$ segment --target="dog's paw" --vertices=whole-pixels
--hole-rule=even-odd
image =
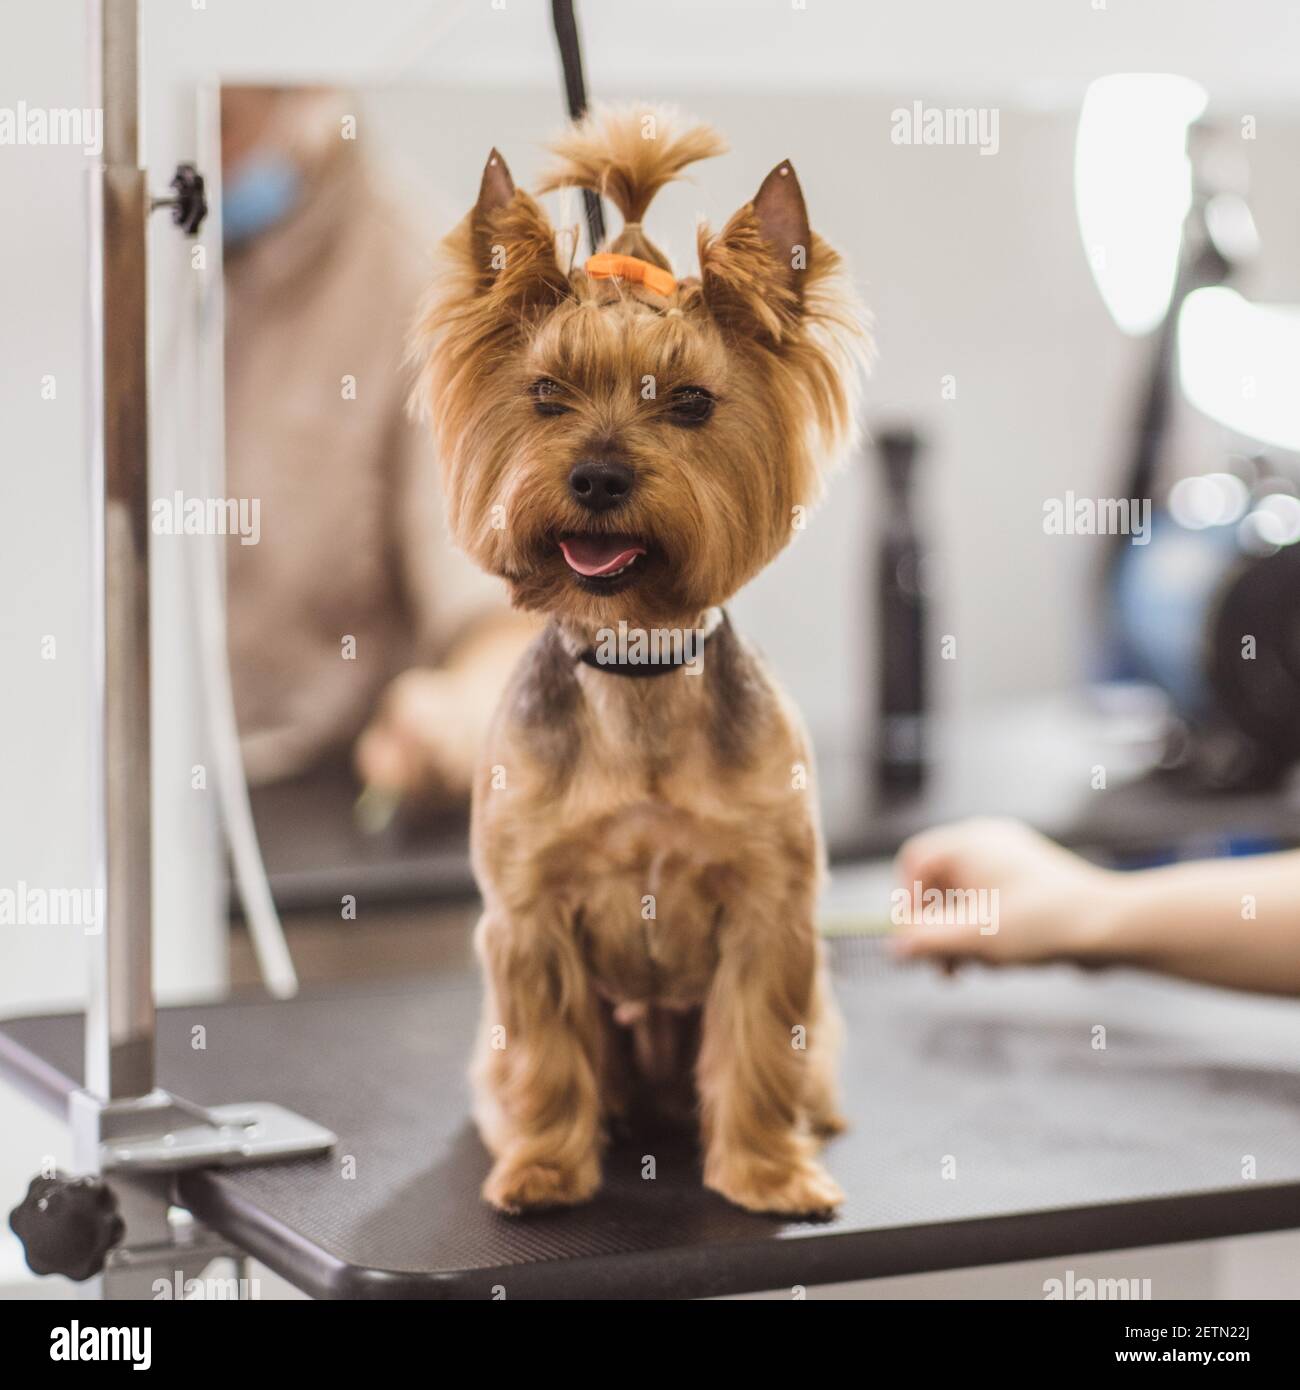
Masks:
[[[844,1201],[844,1193],[837,1183],[816,1163],[804,1162],[788,1168],[779,1168],[769,1164],[744,1164],[722,1167],[705,1175],[705,1184],[738,1206],[753,1212],[814,1217],[827,1217]]]
[[[483,1185],[482,1195],[489,1204],[507,1214],[518,1214],[524,1211],[581,1203],[593,1196],[599,1185],[599,1167],[594,1161],[575,1168],[544,1162],[520,1162],[505,1158],[496,1163]]]

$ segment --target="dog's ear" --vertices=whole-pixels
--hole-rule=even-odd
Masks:
[[[517,190],[504,159],[494,147],[485,163],[477,202],[462,226],[462,245],[472,260],[480,291],[496,299],[504,311],[517,312],[551,307],[570,294],[570,283],[559,267],[555,252],[555,233],[544,211],[527,193]]]
[[[557,262],[554,231],[542,208],[525,192],[516,189],[505,162],[494,148],[486,161],[476,204],[441,244],[436,273],[410,337],[410,358],[420,370],[411,403],[418,414],[429,412],[435,401],[450,399],[459,382],[483,377],[514,350],[529,326],[572,295],[572,286]],[[441,421],[446,411],[433,411],[433,419]],[[468,387],[461,395],[470,399]]]
[[[716,237],[702,231],[699,249],[703,295],[712,313],[722,324],[747,332],[756,328],[777,343],[799,323],[804,300],[804,286],[811,264],[813,241],[803,195],[792,164],[787,160],[776,166],[764,180],[753,200],[741,208]]]
[[[802,298],[802,285],[810,251],[811,234],[804,198],[792,165],[785,160],[770,172],[761,184],[752,205],[762,239],[772,248],[779,271],[787,288]]]
[[[492,219],[509,205],[515,195],[516,189],[507,165],[497,149],[493,148],[490,152],[482,174],[477,202],[470,215],[470,226],[476,262],[485,273],[490,270],[492,257],[491,228]]]

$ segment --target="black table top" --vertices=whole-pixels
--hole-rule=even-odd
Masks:
[[[825,1159],[849,1196],[841,1215],[823,1224],[748,1215],[701,1188],[691,1145],[648,1138],[612,1150],[598,1199],[580,1209],[508,1219],[485,1208],[476,1194],[488,1161],[468,1120],[464,1073],[477,1009],[478,985],[469,975],[313,993],[290,1002],[242,1001],[160,1012],[160,1083],[201,1104],[274,1100],[332,1128],[341,1139],[334,1155],[249,1169],[206,1170],[181,1176],[178,1196],[198,1217],[307,1292],[318,1297],[694,1297],[876,1277],[1300,1226],[1300,1007],[1126,973],[1085,975],[1066,969],[965,974],[953,981],[887,961],[875,940],[838,939],[831,950],[848,1036],[843,1072],[851,1132],[830,1145]],[[79,1016],[14,1019],[0,1025],[0,1070],[57,1108],[81,1075]],[[194,1024],[207,1028],[206,1050],[189,1046]],[[643,1155],[655,1155],[657,1177],[643,1179]]]

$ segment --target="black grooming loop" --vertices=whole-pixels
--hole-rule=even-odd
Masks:
[[[582,117],[588,106],[582,62],[581,44],[572,0],[552,0],[553,23],[562,64],[566,98],[570,117],[576,121]],[[583,193],[592,254],[596,253],[605,239],[605,225],[600,195],[594,190],[584,189]]]

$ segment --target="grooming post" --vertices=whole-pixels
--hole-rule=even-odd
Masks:
[[[144,1096],[153,1091],[155,1016],[152,985],[150,666],[146,246],[149,193],[140,158],[137,0],[90,0],[93,104],[102,107],[104,124],[103,164],[92,173],[90,259],[92,447],[91,484],[96,499],[95,644],[103,736],[101,808],[96,830],[96,874],[106,910],[93,944],[86,1032],[86,1089],[104,1101]]]

